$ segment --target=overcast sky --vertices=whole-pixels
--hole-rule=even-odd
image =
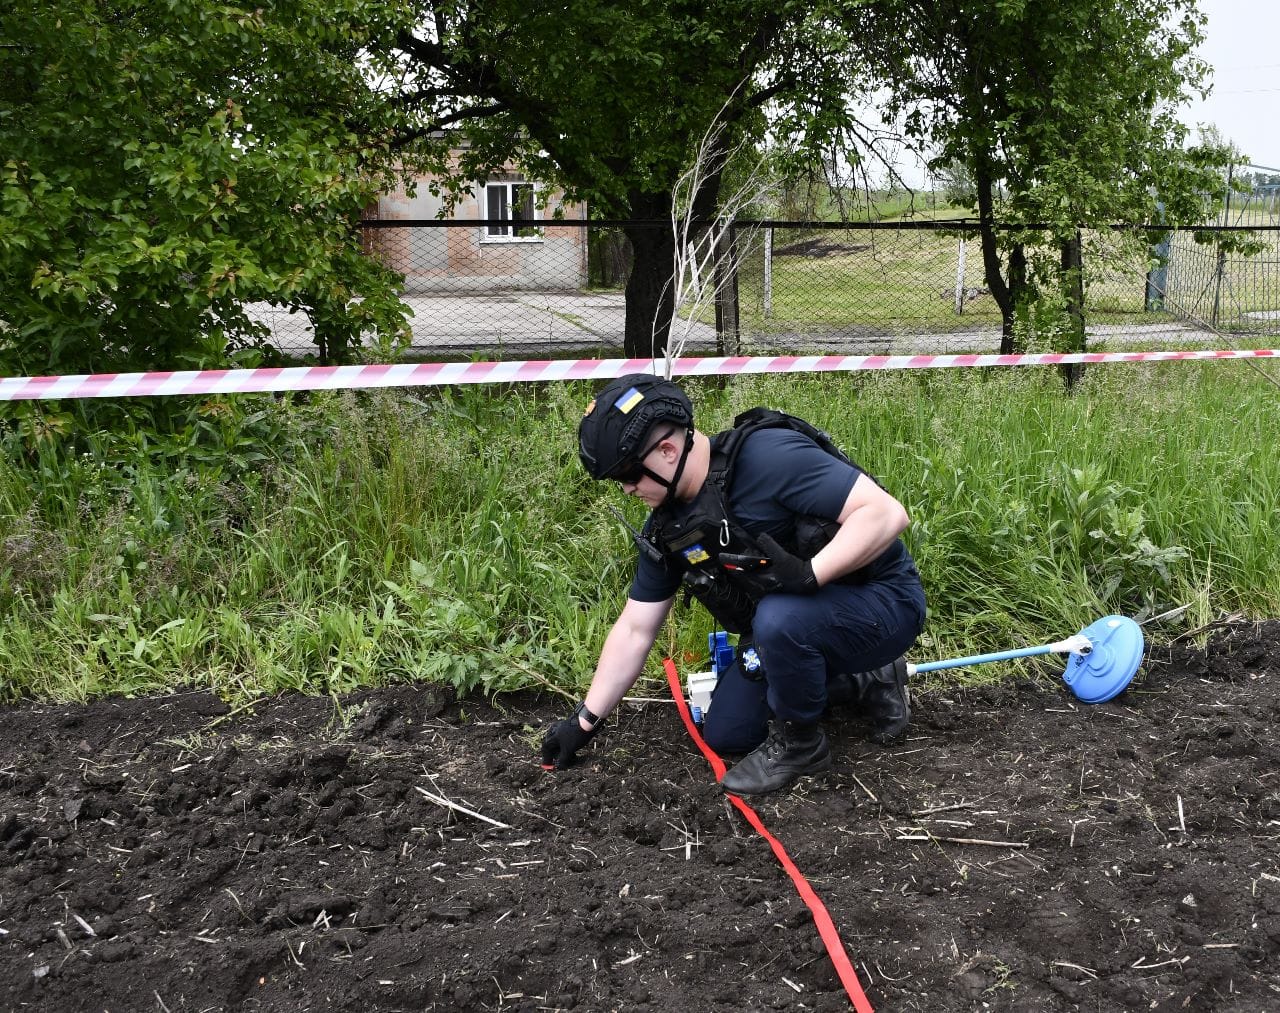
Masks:
[[[1201,124],[1212,124],[1247,157],[1250,164],[1280,171],[1280,0],[1199,0],[1199,8],[1208,18],[1199,55],[1211,65],[1213,89],[1208,100],[1191,102],[1181,110],[1182,121],[1193,128],[1191,141],[1199,139],[1196,130]],[[928,189],[927,173],[914,159],[901,154],[898,169],[911,186]],[[872,179],[881,182],[881,171],[872,165]]]
[[[1199,55],[1213,67],[1213,91],[1207,101],[1194,103],[1184,111],[1182,118],[1190,126],[1211,122],[1256,165],[1280,170],[1280,26],[1280,4],[1274,0],[1199,0],[1200,10],[1209,17]]]

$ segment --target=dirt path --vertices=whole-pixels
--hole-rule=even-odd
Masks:
[[[561,775],[544,774],[534,758],[537,731],[563,704],[524,697],[458,705],[432,691],[396,687],[344,701],[345,726],[330,701],[287,697],[236,715],[207,694],[0,709],[0,1008],[67,1011],[320,1010],[837,1010],[850,1008],[807,911],[766,845],[728,807],[669,705],[628,709],[593,749],[589,764]],[[993,692],[933,690],[921,696],[909,742],[887,752],[864,743],[855,722],[829,723],[839,758],[830,779],[756,806],[827,905],[876,1010],[1128,1010],[1263,1011],[1280,1007],[1280,621],[1224,628],[1209,650],[1155,649],[1128,693],[1099,707],[1079,705],[1051,672]]]

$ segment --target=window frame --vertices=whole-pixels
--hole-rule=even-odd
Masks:
[[[539,206],[537,201],[538,189],[536,184],[523,178],[489,179],[484,185],[484,208],[486,224],[482,229],[481,243],[538,243],[544,240]],[[528,211],[528,217],[514,217],[513,210],[518,206]],[[494,213],[493,204],[495,194],[500,194],[500,208]]]

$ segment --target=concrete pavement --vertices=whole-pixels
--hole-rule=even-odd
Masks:
[[[494,358],[534,358],[576,352],[586,355],[617,356],[622,348],[625,318],[624,295],[620,292],[554,293],[516,291],[478,295],[407,296],[403,300],[411,311],[412,345],[407,356],[415,359],[476,354]],[[896,334],[834,332],[823,333],[773,330],[766,334],[742,334],[742,353],[802,352],[844,354],[944,354],[993,350],[999,346],[999,327],[988,325],[957,332]],[[1091,342],[1103,341],[1109,346],[1150,343],[1192,348],[1218,347],[1224,339],[1188,323],[1091,325],[1088,330]],[[303,313],[292,314],[265,304],[253,304],[249,312],[271,330],[278,348],[290,355],[314,351],[311,326]],[[699,355],[716,354],[715,328],[703,323],[691,324],[686,352]]]

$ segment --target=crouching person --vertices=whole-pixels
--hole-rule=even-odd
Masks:
[[[703,737],[718,752],[747,755],[725,774],[721,785],[734,794],[774,792],[831,767],[830,748],[819,721],[830,704],[852,704],[870,724],[870,739],[888,745],[904,736],[910,720],[905,654],[922,630],[926,607],[919,571],[900,537],[910,521],[902,505],[807,422],[766,408],[740,414],[733,428],[712,438],[695,429],[691,402],[677,384],[648,374],[631,374],[610,382],[590,404],[579,428],[580,459],[593,479],[617,481],[624,492],[643,500],[652,512],[637,538],[638,564],[627,602],[606,638],[587,696],[570,717],[551,725],[541,746],[544,767],[567,768],[638,678],[678,591],[685,586],[727,631],[740,634],[738,661],[720,676],[704,726]]]

